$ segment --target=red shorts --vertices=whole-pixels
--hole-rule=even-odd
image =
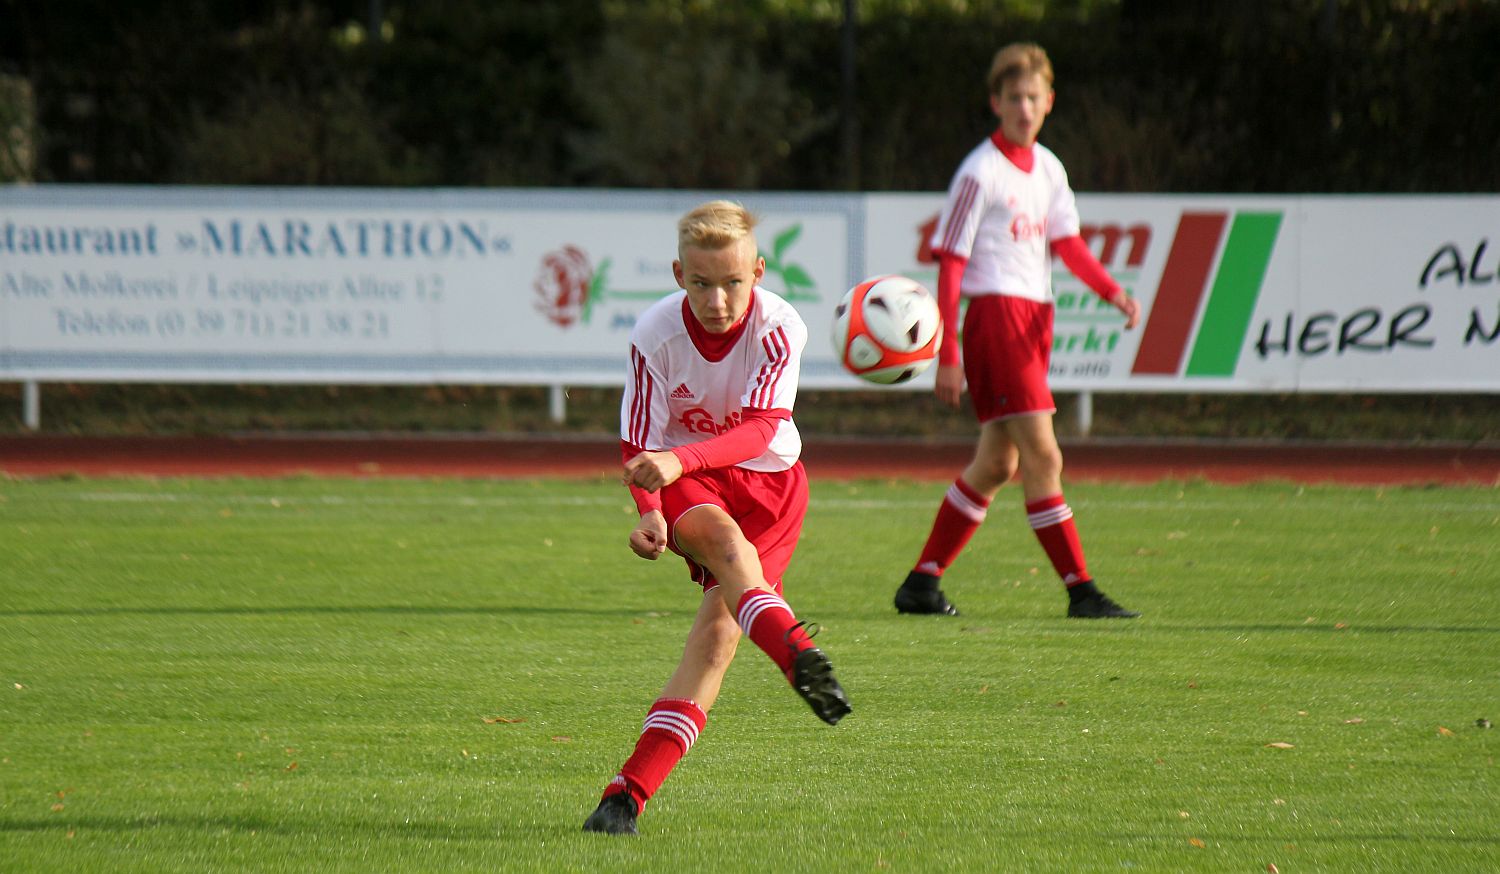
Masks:
[[[979,423],[1021,415],[1056,412],[1055,401],[1048,385],[1048,374],[1053,338],[1054,305],[1008,295],[982,295],[969,298],[964,324],[963,353],[964,372]]]
[[[676,544],[675,528],[677,520],[694,507],[710,505],[723,509],[739,526],[744,536],[757,550],[765,580],[779,595],[782,590],[782,577],[790,561],[799,538],[808,500],[807,480],[803,466],[799,462],[789,470],[771,473],[751,471],[736,467],[703,470],[684,476],[662,490],[662,512],[668,524],[668,543],[674,552],[682,555]],[[708,570],[684,555],[694,581],[699,583],[706,593],[719,583]]]

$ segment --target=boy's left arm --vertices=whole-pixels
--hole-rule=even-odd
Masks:
[[[1089,249],[1079,234],[1051,241],[1052,251],[1059,255],[1070,271],[1102,298],[1116,307],[1126,318],[1126,329],[1133,329],[1138,323],[1140,315],[1140,303],[1129,295],[1124,290],[1109,274]]]

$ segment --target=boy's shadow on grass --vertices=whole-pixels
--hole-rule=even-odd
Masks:
[[[854,626],[864,622],[879,622],[895,620],[903,624],[987,635],[1014,633],[1033,635],[1039,626],[1046,626],[1049,632],[1191,634],[1255,633],[1262,634],[1335,635],[1388,634],[1455,634],[1500,635],[1500,626],[1442,625],[1388,625],[1294,621],[1283,623],[1194,623],[1153,621],[1150,615],[1135,620],[1093,619],[1064,619],[1060,615],[1030,616],[1016,614],[981,617],[971,612],[956,618],[937,616],[901,616],[893,610],[827,611],[825,622],[839,621],[841,625]]]
[[[171,815],[133,816],[87,815],[73,818],[0,818],[0,832],[77,832],[136,833],[160,828],[188,832],[232,832],[289,836],[316,834],[322,838],[340,834],[354,836],[386,836],[419,840],[491,842],[497,838],[556,837],[560,828],[551,823],[510,824],[499,821],[483,824],[465,824],[401,820],[334,821],[318,820],[305,823],[254,816],[208,815],[200,816]]]

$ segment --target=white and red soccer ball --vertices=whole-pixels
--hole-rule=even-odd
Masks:
[[[895,384],[908,381],[927,369],[936,358],[941,341],[941,317],[936,300],[926,288],[912,279],[898,275],[883,275],[864,280],[849,290],[835,308],[832,335],[834,349],[844,367],[858,377],[878,384]]]

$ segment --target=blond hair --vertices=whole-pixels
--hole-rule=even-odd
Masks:
[[[725,200],[716,200],[701,204],[684,215],[678,222],[678,239],[679,251],[689,246],[706,249],[720,249],[747,237],[753,238],[753,231],[759,219],[740,204]]]
[[[1054,79],[1053,68],[1045,50],[1040,45],[1033,43],[1014,43],[1001,48],[995,55],[986,81],[991,93],[999,96],[1006,82],[1018,77],[1040,74],[1048,87],[1052,87]]]

